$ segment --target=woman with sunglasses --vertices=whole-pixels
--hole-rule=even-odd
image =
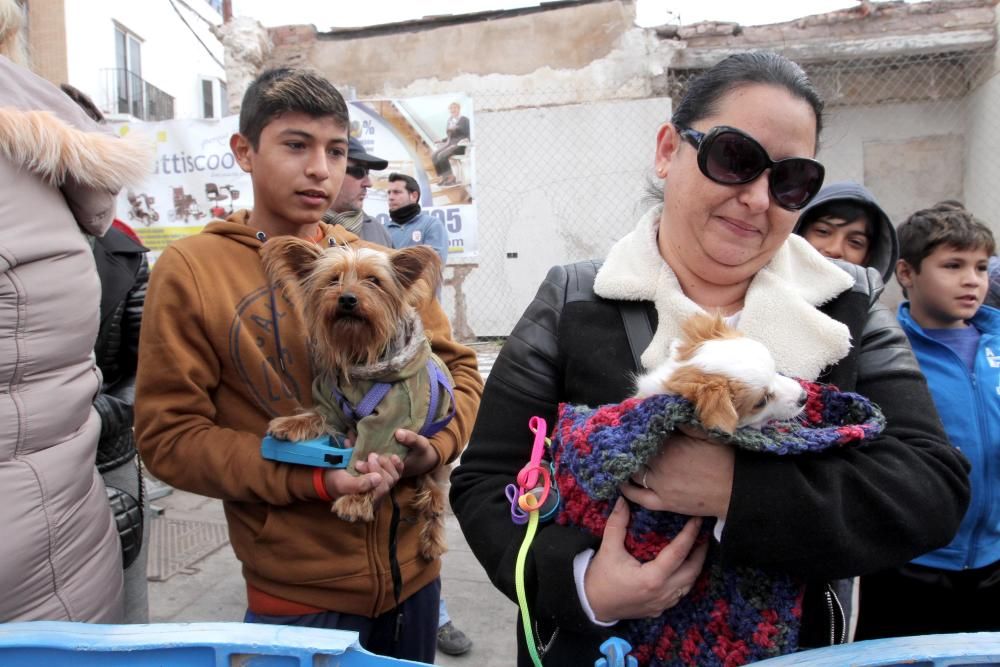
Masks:
[[[694,81],[656,137],[654,169],[663,184],[657,202],[611,250],[593,280],[593,262],[553,268],[493,365],[470,443],[452,477],[451,501],[469,544],[495,584],[515,601],[515,572],[522,572],[534,652],[518,627],[519,665],[533,664],[532,651],[547,665],[593,664],[619,620],[669,616],[708,561],[726,568],[753,567],[788,574],[808,583],[802,601],[798,648],[846,641],[852,627],[850,581],[833,582],[901,563],[951,540],[968,502],[967,463],[946,441],[918,367],[892,315],[875,303],[882,286],[876,272],[832,264],[792,232],[798,213],[822,187],[823,167],[814,159],[821,125],[822,100],[799,66],[771,52],[732,55]],[[528,420],[539,415],[552,427],[560,402],[593,406],[621,402],[632,394],[634,374],[663,360],[684,319],[699,311],[720,312],[744,334],[765,344],[785,374],[834,384],[868,397],[883,409],[889,424],[879,437],[863,445],[794,456],[772,456],[721,446],[698,432],[670,437],[647,469],[621,491],[633,504],[707,519],[693,519],[656,559],[642,564],[627,553],[623,541],[630,510],[621,504],[613,511],[601,541],[574,527],[542,523],[521,568],[516,561],[525,530],[511,522],[511,507],[503,492],[532,454]],[[700,629],[639,657],[650,664],[740,664],[758,655],[796,650],[794,638],[774,635],[764,624],[743,631],[753,637],[738,645],[710,617]],[[632,351],[635,328],[624,323],[635,314],[636,303],[652,331],[652,342]],[[716,517],[725,518],[720,540],[697,541],[694,533],[708,528]]]

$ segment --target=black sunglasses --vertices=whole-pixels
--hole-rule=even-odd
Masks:
[[[364,178],[369,175],[369,169],[365,167],[358,165],[348,165],[346,168],[346,173],[356,179],[360,180]]]
[[[774,161],[757,141],[747,134],[735,128],[724,126],[713,127],[706,134],[689,128],[678,126],[679,135],[698,149],[697,160],[700,171],[709,179],[719,184],[736,185],[748,183],[756,179],[766,170],[771,169],[768,180],[770,194],[779,206],[788,210],[797,210],[806,206],[821,189],[825,173],[824,165],[813,159],[794,157]]]

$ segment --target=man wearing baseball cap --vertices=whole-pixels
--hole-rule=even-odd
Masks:
[[[363,204],[368,188],[373,185],[369,175],[370,170],[380,171],[386,169],[388,162],[366,152],[364,147],[358,139],[350,136],[348,148],[346,174],[339,192],[331,208],[323,217],[323,221],[332,224],[339,224],[366,241],[380,244],[392,248],[392,242],[389,234],[382,224],[364,213]]]

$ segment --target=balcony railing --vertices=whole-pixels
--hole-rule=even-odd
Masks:
[[[136,74],[124,69],[103,69],[106,95],[106,107],[114,113],[131,115],[141,120],[150,121],[168,120],[174,118],[174,98],[146,81]]]

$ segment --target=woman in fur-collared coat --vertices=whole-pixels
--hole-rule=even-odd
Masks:
[[[102,235],[113,222],[115,193],[125,184],[141,180],[150,165],[150,150],[100,131],[64,92],[0,54],[0,393],[0,533],[0,622],[23,620],[57,620],[117,622],[122,618],[122,574],[121,549],[103,483],[94,463],[101,421],[92,403],[102,381],[92,354],[98,329],[100,286],[87,235]],[[16,3],[0,0],[0,48],[11,33],[9,23],[21,19]]]

